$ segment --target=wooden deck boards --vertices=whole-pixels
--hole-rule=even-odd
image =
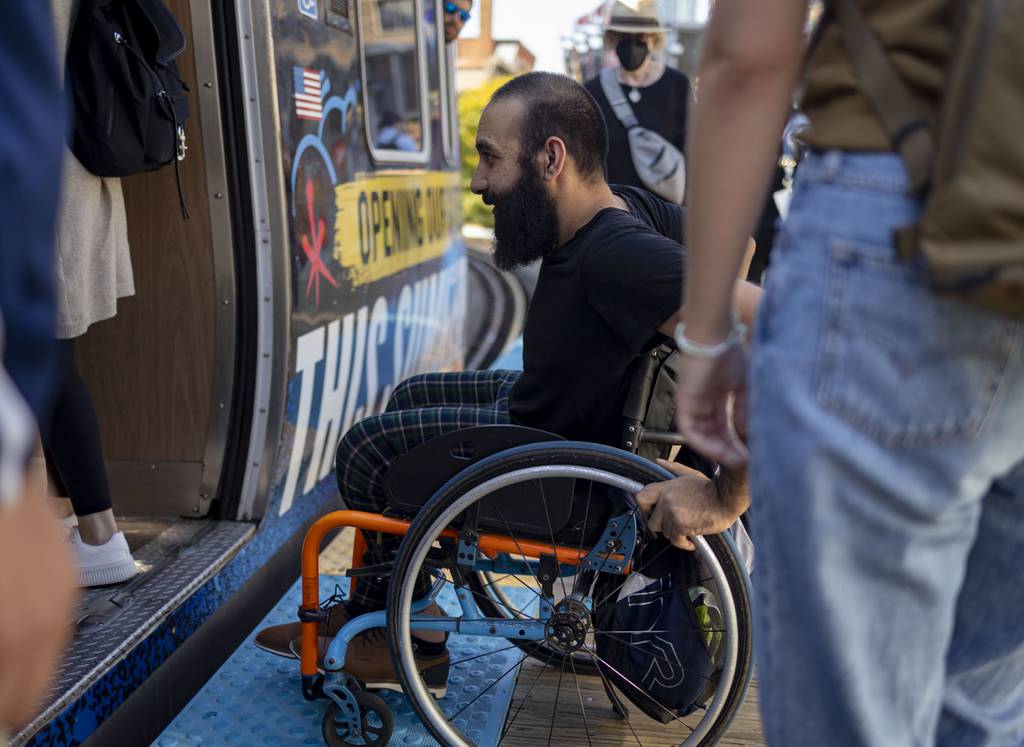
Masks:
[[[545,666],[540,662],[527,658],[521,669],[509,716],[511,726],[501,744],[510,747],[538,747],[542,745],[591,745],[595,747],[615,747],[641,744],[645,747],[675,747],[685,738],[686,730],[678,724],[664,725],[644,716],[633,706],[630,710],[629,725],[613,714],[598,676],[579,676],[579,692],[569,672],[560,678],[560,669]],[[757,705],[757,685],[754,681],[740,711],[727,734],[719,744],[731,747],[752,747],[765,745]],[[556,697],[558,705],[553,727],[552,718]],[[586,727],[581,714],[586,709]],[[692,716],[687,722],[695,722]]]

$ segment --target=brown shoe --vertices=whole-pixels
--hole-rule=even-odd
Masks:
[[[357,636],[350,642],[345,659],[344,672],[362,681],[367,690],[390,690],[402,692],[401,684],[393,667],[384,628],[373,628]],[[430,692],[438,699],[446,695],[451,656],[446,648],[437,654],[427,655],[415,654],[416,663]],[[324,672],[324,656],[334,636],[318,637],[317,666],[319,671]],[[292,654],[298,659],[301,651],[301,638],[296,637],[290,644]]]
[[[288,658],[298,658],[291,648],[291,642],[301,637],[301,622],[288,623],[270,626],[258,632],[255,638],[254,643],[257,647],[269,653]],[[328,614],[327,621],[318,623],[318,636],[327,636],[329,641],[350,619],[344,605],[341,600],[340,594],[337,592],[320,606]]]

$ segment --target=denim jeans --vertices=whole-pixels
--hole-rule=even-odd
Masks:
[[[917,219],[919,203],[906,195],[906,173],[895,155],[835,152],[811,154],[799,167],[791,211],[772,261],[753,345],[749,421],[754,536],[759,562],[755,586],[756,644],[764,728],[771,745],[1024,745],[1024,325],[932,294],[920,265],[895,258],[890,232]]]

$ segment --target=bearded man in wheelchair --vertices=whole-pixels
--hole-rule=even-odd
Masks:
[[[533,72],[511,80],[496,92],[481,117],[476,142],[480,159],[471,187],[495,213],[495,263],[504,270],[543,260],[524,329],[523,372],[500,370],[416,375],[397,385],[383,413],[361,420],[343,436],[337,448],[336,471],[341,498],[349,509],[409,517],[460,468],[493,452],[530,441],[559,438],[636,451],[643,429],[670,428],[671,411],[661,412],[657,424],[643,421],[657,406],[651,391],[660,376],[664,380],[671,336],[681,314],[680,296],[686,255],[682,246],[684,210],[643,190],[606,183],[607,135],[600,111],[588,91],[567,76]],[[687,534],[722,532],[748,505],[744,479],[724,473],[683,449],[681,462],[658,461],[676,480],[646,487],[631,504],[646,515],[646,527],[680,548],[694,548]],[[609,488],[601,507],[581,498],[578,484],[565,495],[566,507],[554,506],[556,488],[504,504],[511,516],[491,517],[492,530],[520,528],[513,536],[530,536],[530,526],[551,544],[586,546],[600,539],[621,508]],[[329,641],[349,619],[386,608],[394,557],[402,538],[366,531],[363,570],[349,598],[330,607],[318,628],[321,659]],[[371,629],[350,641],[344,661],[344,671],[372,690],[400,688],[383,629]],[[415,662],[430,690],[441,693],[448,679],[450,659],[443,631],[413,630]],[[299,623],[264,629],[255,644],[274,654],[298,656]],[[738,312],[748,322],[756,307],[760,289],[740,281],[736,293]],[[420,567],[414,599],[428,595],[435,578]],[[639,449],[641,454],[667,456],[666,438]],[[429,616],[444,614],[436,601],[422,611]]]

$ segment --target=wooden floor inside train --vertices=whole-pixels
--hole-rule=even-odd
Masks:
[[[642,743],[644,747],[667,747],[678,744],[678,740],[665,739],[665,727],[632,709],[628,725],[613,715],[599,677],[579,675],[580,692],[576,694],[574,685],[568,676],[560,678],[560,669],[545,666],[539,661],[527,657],[521,666],[509,716],[516,720],[501,743],[510,747],[537,747],[541,745],[589,744],[595,747],[609,747]],[[728,732],[719,744],[731,747],[758,747],[766,744],[762,731],[758,708],[758,685],[755,677],[740,711]],[[321,573],[342,574],[351,562],[353,529],[343,531],[321,554]],[[569,697],[575,702],[594,703],[595,707],[587,707],[587,724],[582,720],[580,708],[565,707]],[[553,727],[553,710],[556,700],[562,703]]]

